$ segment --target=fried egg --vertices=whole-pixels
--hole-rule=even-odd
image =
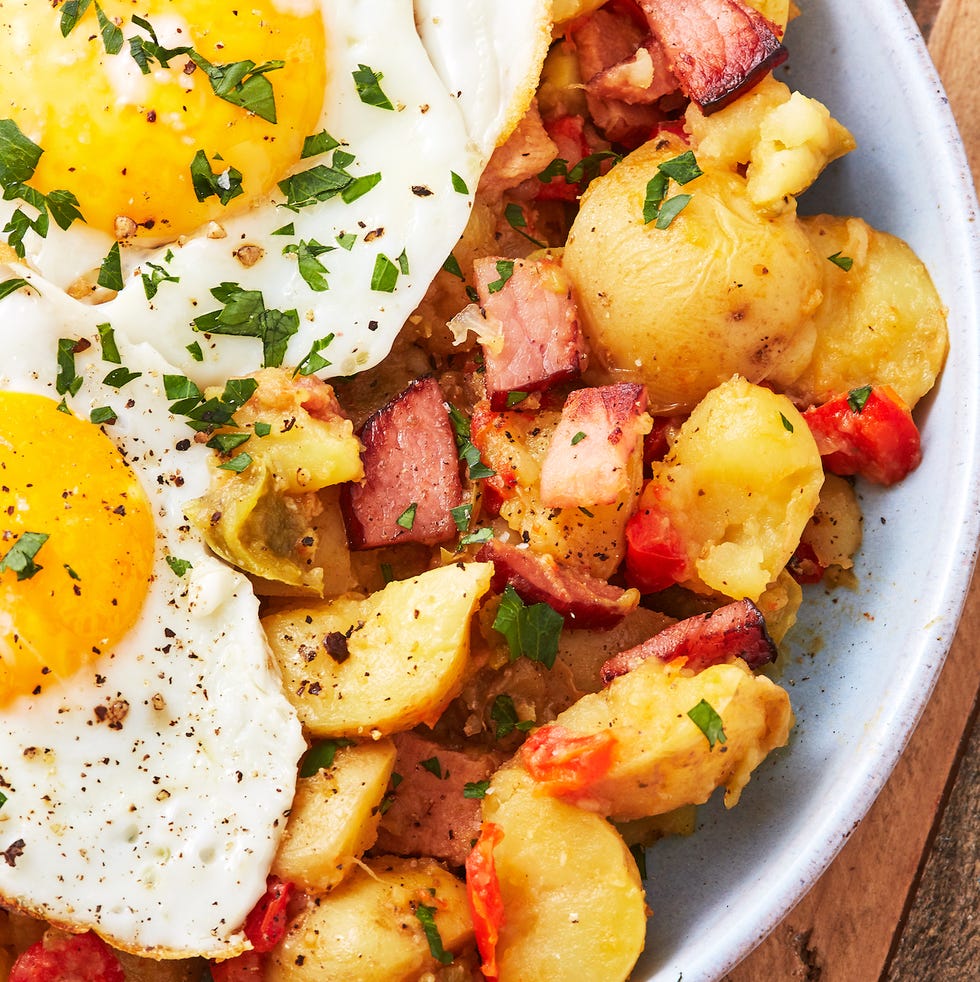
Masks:
[[[215,384],[271,364],[303,365],[324,377],[353,374],[380,361],[456,243],[468,219],[477,183],[492,150],[508,133],[530,101],[550,36],[548,0],[507,0],[490,6],[480,0],[253,0],[242,6],[192,0],[114,0],[54,8],[24,0],[2,4],[0,26],[8,42],[0,72],[0,142],[19,146],[13,167],[0,164],[3,188],[27,185],[46,196],[50,215],[45,236],[24,222],[38,211],[24,196],[0,204],[0,218],[26,263],[79,302],[101,302],[101,317],[134,341],[148,341],[171,363],[200,384]]]
[[[132,345],[43,279],[31,276],[36,287],[21,287],[1,300],[0,423],[0,856],[0,902],[75,930],[91,929],[121,949],[165,958],[198,954],[225,957],[247,948],[240,926],[262,893],[294,793],[297,763],[306,746],[296,717],[285,699],[258,621],[258,603],[245,577],[213,557],[184,517],[185,502],[204,493],[211,478],[208,449],[170,408],[165,376],[176,374],[149,345]],[[0,264],[0,281],[10,282],[10,270]]]

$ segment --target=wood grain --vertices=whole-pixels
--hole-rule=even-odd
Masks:
[[[963,838],[968,853],[962,893],[938,890],[944,879],[941,856],[931,864],[922,897],[916,893],[943,806],[956,776],[958,759],[975,715],[978,685],[977,652],[980,648],[980,575],[974,581],[958,634],[933,696],[908,747],[883,792],[833,864],[806,897],[759,948],[726,978],[726,982],[801,980],[828,982],[872,982],[886,977],[891,982],[967,982],[978,977],[977,933],[972,921],[980,901],[975,867],[979,829],[973,824],[976,809],[962,808],[964,826],[946,834],[953,843]],[[980,187],[980,89],[974,87],[980,67],[980,4],[975,0],[923,0],[909,5],[930,37],[930,49],[942,76],[965,141],[975,180]],[[913,909],[916,933],[903,943],[903,930]],[[961,787],[960,797],[975,801],[975,791]],[[961,854],[951,848],[949,862],[964,862]]]

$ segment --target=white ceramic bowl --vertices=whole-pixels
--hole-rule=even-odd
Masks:
[[[977,340],[980,302],[980,243],[975,192],[958,135],[937,76],[906,5],[900,0],[797,0],[803,12],[788,30],[789,65],[783,76],[793,87],[824,102],[857,137],[858,150],[832,166],[801,200],[801,211],[860,215],[875,226],[905,238],[925,262],[949,310],[951,352],[939,385],[915,410],[924,443],[924,464],[898,487],[882,490],[859,487],[865,515],[865,542],[858,560],[859,592],[808,589],[803,617],[792,633],[783,682],[788,685],[798,722],[789,747],[764,762],[733,811],[726,813],[717,794],[700,812],[700,828],[692,838],[665,841],[648,852],[648,901],[652,910],[646,950],[632,978],[639,982],[709,982],[731,968],[767,934],[815,882],[872,803],[895,764],[929,696],[953,636],[974,563],[980,522],[980,357]]]

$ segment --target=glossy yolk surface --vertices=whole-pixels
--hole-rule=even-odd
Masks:
[[[87,224],[118,235],[135,221],[137,236],[151,242],[169,241],[227,213],[242,210],[273,187],[300,157],[304,137],[316,131],[325,87],[325,37],[319,10],[300,16],[278,8],[274,0],[251,0],[243,4],[212,0],[108,0],[91,4],[66,38],[60,28],[63,6],[29,0],[11,0],[0,5],[0,34],[4,39],[4,56],[0,63],[0,118],[10,118],[44,151],[31,184],[46,194],[61,188],[75,193]],[[134,14],[148,22],[163,48],[189,47],[213,65],[223,66],[249,60],[259,66],[280,60],[285,64],[264,74],[273,88],[277,122],[271,122],[217,96],[206,73],[185,54],[151,58],[145,75],[131,53],[130,38],[153,43],[148,31],[131,20]],[[242,174],[242,193],[223,206],[216,195],[199,202],[194,190],[189,166],[201,149],[216,176],[233,167]],[[111,23],[107,42],[95,8]]]
[[[59,411],[53,401],[42,396],[0,392],[0,565],[9,567],[0,573],[0,704],[44,687],[48,680],[68,675],[114,645],[137,621],[151,577],[155,535],[150,507],[143,490],[111,441],[93,424]],[[27,563],[17,563],[18,544],[27,532],[47,537]]]

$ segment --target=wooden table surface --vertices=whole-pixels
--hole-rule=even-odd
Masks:
[[[823,877],[759,948],[726,977],[725,982],[970,982],[980,979],[980,729],[977,725],[977,700],[980,677],[980,573],[975,578],[960,628],[933,696],[899,764],[877,801]],[[965,142],[978,188],[980,175],[980,0],[908,0],[942,77]]]

